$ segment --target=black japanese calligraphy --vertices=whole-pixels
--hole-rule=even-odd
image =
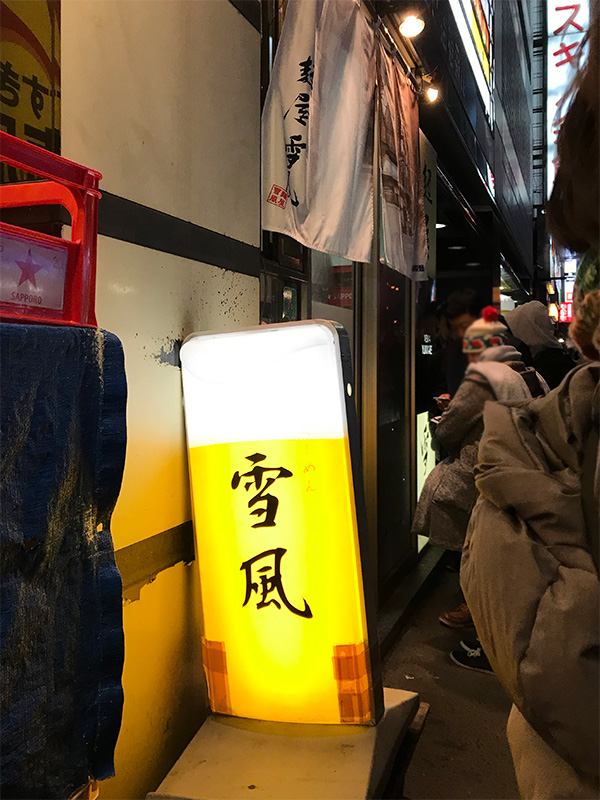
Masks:
[[[293,105],[289,107],[284,116],[284,120],[293,108],[297,109],[295,118],[298,123],[305,127],[306,127],[309,114],[309,107],[310,95],[307,93],[300,93],[296,97]],[[299,101],[297,104],[295,101]]]
[[[432,181],[433,175],[432,171],[426,163],[423,168],[423,183],[424,197],[429,203],[433,203],[432,190]]]
[[[287,182],[285,190],[286,196],[293,207],[298,207],[300,203],[296,192],[291,185],[291,170],[308,148],[302,133],[294,134],[290,132],[290,139],[285,144],[285,152],[287,167]],[[285,120],[291,112],[296,123],[306,129],[309,122],[311,93],[306,90],[297,94],[292,103],[283,116]],[[296,81],[305,84],[312,91],[315,67],[312,55],[308,55],[306,59],[298,63],[299,69],[299,76]]]
[[[6,132],[12,135],[16,135],[16,121],[14,118],[7,115],[3,113],[0,113],[0,126],[5,129]]]
[[[309,115],[309,102],[295,104],[295,108],[298,109],[296,120],[298,123],[306,127],[307,122]]]
[[[254,592],[260,597],[255,608],[260,609],[273,605],[280,610],[282,605],[295,615],[309,619],[313,615],[308,603],[304,599],[304,609],[300,609],[292,605],[286,596],[283,585],[281,570],[281,563],[283,555],[287,552],[285,548],[277,548],[265,551],[242,563],[240,570],[246,572],[246,592],[243,607],[247,605]]]
[[[299,63],[300,69],[300,77],[298,78],[298,82],[307,83],[311,89],[313,88],[314,66],[312,57],[310,56],[304,61]]]
[[[41,112],[44,107],[44,96],[48,96],[50,93],[49,89],[40,84],[37,75],[33,75],[29,78],[22,76],[22,83],[31,87],[31,93],[30,100],[32,109],[37,119],[41,119]]]
[[[60,152],[60,131],[54,128],[50,128],[46,127],[42,129],[37,128],[28,124],[24,124],[24,133],[27,140],[48,150],[56,152]]]
[[[11,107],[16,107],[19,103],[19,96],[20,84],[18,79],[19,75],[12,68],[12,64],[8,61],[0,62],[0,99],[2,103]]]
[[[55,98],[60,98],[60,91],[44,86],[37,75],[19,75],[10,60],[0,61],[0,102],[3,107],[0,117],[0,127],[8,133],[26,140],[49,151],[60,152],[60,131],[56,128],[44,125],[52,119],[53,114],[47,112],[45,98],[49,98],[49,103],[53,103]],[[27,173],[6,165],[1,165],[1,181],[15,182],[32,179]],[[29,98],[32,111],[35,117],[33,126],[28,123],[21,101],[21,93],[27,91],[24,87],[30,87]],[[40,119],[40,128],[35,124]],[[46,111],[45,118],[41,119],[44,111]],[[9,108],[16,110],[9,112]]]
[[[260,516],[264,515],[262,521],[255,523],[252,528],[275,527],[275,519],[280,499],[266,491],[280,478],[289,478],[293,476],[292,472],[283,467],[274,467],[258,466],[267,458],[264,454],[256,453],[246,457],[254,467],[246,473],[235,472],[231,481],[231,485],[234,490],[238,488],[242,478],[250,478],[243,486],[247,493],[253,486],[258,492],[249,500],[248,507],[253,508],[257,503],[264,502],[265,508],[258,507],[251,511],[251,515]],[[278,474],[266,476],[269,472]]]
[[[307,145],[302,140],[302,134],[297,135],[291,135],[289,144],[285,144],[288,171],[290,170],[295,163],[299,160],[301,152],[306,149]]]

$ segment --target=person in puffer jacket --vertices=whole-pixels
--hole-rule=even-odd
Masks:
[[[591,21],[589,58],[558,138],[559,169],[548,210],[549,222],[556,239],[571,249],[587,252],[578,271],[574,294],[574,319],[569,333],[590,362],[570,372],[555,390],[519,409],[487,402],[475,476],[480,496],[473,511],[462,556],[461,584],[481,642],[495,672],[513,700],[507,731],[521,797],[535,800],[600,797],[600,656],[599,505],[600,464],[599,445],[600,313],[598,139],[599,72],[598,53],[599,20],[597,3]]]
[[[412,530],[414,534],[427,535],[432,544],[461,553],[471,512],[478,497],[474,477],[479,441],[483,432],[483,414],[485,403],[490,400],[497,400],[509,405],[516,405],[548,392],[548,388],[542,377],[531,367],[526,366],[515,348],[504,343],[506,328],[498,319],[498,311],[492,307],[483,309],[483,316],[468,328],[463,337],[463,350],[470,363],[465,376],[449,406],[439,420],[436,437],[450,456],[437,465],[428,476],[422,490],[413,520]],[[447,627],[458,628],[472,626],[472,619],[466,604],[462,603],[458,608],[442,612],[438,620]],[[474,668],[476,663],[485,664],[485,657],[479,659],[469,658],[469,667]],[[486,672],[491,669],[486,663]]]
[[[599,364],[588,364],[572,371],[558,389],[522,408],[509,408],[490,401],[484,411],[485,431],[480,444],[476,481],[480,496],[471,517],[461,564],[461,585],[487,659],[514,702],[508,725],[508,736],[521,795],[525,798],[597,798],[599,794],[599,707],[600,587],[598,576],[598,483],[600,464],[598,457]]]

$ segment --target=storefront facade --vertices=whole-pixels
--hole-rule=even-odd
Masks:
[[[442,92],[436,104],[419,99],[420,128],[429,142],[424,188],[429,197],[429,281],[414,281],[387,265],[381,242],[381,208],[377,146],[373,154],[374,235],[370,261],[358,262],[308,248],[261,227],[261,113],[286,5],[274,0],[221,0],[150,2],[60,0],[60,36],[53,39],[60,68],[60,108],[50,129],[60,131],[61,155],[102,172],[98,238],[97,315],[100,326],[116,334],[123,343],[128,384],[128,447],[123,486],[113,519],[114,544],[123,580],[126,652],[124,718],[116,754],[116,777],[102,784],[103,798],[141,797],[156,788],[201,723],[208,710],[199,634],[200,606],[192,527],[178,351],[182,340],[194,331],[224,330],[298,319],[321,318],[338,320],[350,334],[361,435],[371,555],[377,565],[380,606],[387,601],[418,557],[418,544],[409,531],[417,493],[431,462],[426,426],[415,405],[417,357],[429,357],[431,341],[417,335],[417,320],[433,299],[440,300],[461,283],[478,287],[484,302],[499,301],[501,264],[528,289],[533,275],[530,120],[532,109],[527,80],[530,57],[529,4],[515,0],[486,4],[490,38],[488,104],[484,103],[448,1],[422,3],[427,28],[411,47],[396,32],[402,2],[365,3],[363,11],[374,23],[383,20],[398,70],[434,74]]]

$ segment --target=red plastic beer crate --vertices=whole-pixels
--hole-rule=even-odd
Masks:
[[[101,195],[97,188],[102,174],[0,131],[0,161],[44,180],[0,185],[0,209],[61,204],[71,215],[71,240],[40,233],[0,221],[0,318],[4,321],[72,325],[96,327],[95,294],[98,202]]]

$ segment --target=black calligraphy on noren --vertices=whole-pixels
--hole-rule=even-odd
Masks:
[[[287,183],[285,189],[286,198],[290,198],[291,206],[298,207],[299,201],[296,191],[291,187],[291,170],[300,159],[304,150],[304,155],[308,153],[307,143],[303,138],[303,133],[290,134],[290,141],[285,143],[285,151],[287,166]],[[310,114],[310,105],[311,95],[309,90],[299,92],[283,116],[285,120],[291,112],[296,123],[307,130]],[[299,76],[296,82],[305,83],[312,92],[315,64],[310,54],[305,60],[298,63],[299,69]]]
[[[425,199],[430,203],[433,203],[432,188],[432,183],[433,173],[429,166],[426,163],[423,168],[423,190]]]
[[[304,609],[300,609],[291,604],[286,595],[283,585],[281,569],[282,556],[287,552],[285,548],[276,548],[265,551],[242,563],[240,570],[244,570],[246,574],[246,592],[243,607],[247,605],[253,593],[257,594],[259,599],[255,608],[260,609],[273,605],[280,610],[282,605],[292,613],[304,618],[310,619],[313,615],[308,603],[304,600]]]
[[[248,502],[248,506],[251,510],[251,515],[264,518],[259,522],[255,523],[251,528],[274,527],[277,511],[279,504],[279,499],[273,494],[266,492],[278,479],[292,477],[294,473],[283,467],[268,467],[261,464],[267,458],[264,454],[256,453],[245,457],[252,465],[252,469],[245,473],[235,472],[232,478],[231,485],[234,490],[238,488],[243,478],[249,478],[244,484],[244,488],[247,493],[253,488],[257,491]],[[264,503],[264,507],[259,507],[259,503]],[[277,473],[275,476],[266,473]]]
[[[310,100],[310,96],[307,92],[298,94],[293,103],[284,114],[284,120],[293,108],[297,109],[295,117],[296,121],[303,126],[306,127],[309,116]]]
[[[290,142],[285,145],[287,165],[289,171],[295,163],[299,160],[301,152],[306,149],[307,145],[302,140],[302,134],[290,135]]]
[[[300,69],[300,76],[297,81],[299,82],[307,83],[311,89],[313,88],[314,64],[312,56],[308,56],[308,58],[304,61],[299,63]]]

